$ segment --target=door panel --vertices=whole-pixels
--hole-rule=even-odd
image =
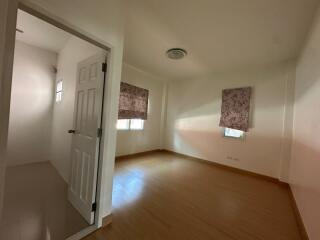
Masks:
[[[98,54],[78,63],[78,71],[76,85],[74,123],[74,133],[72,139],[71,160],[72,158],[70,181],[68,193],[68,197],[73,206],[79,211],[89,224],[93,224],[94,220],[94,213],[92,210],[92,204],[95,202],[98,160],[99,143],[100,139],[97,133],[101,125],[102,103],[103,99],[104,73],[102,70],[102,64],[105,62],[106,54]]]
[[[87,112],[86,117],[87,119],[86,128],[87,126],[86,131],[88,137],[94,137],[94,136],[97,132],[95,126],[96,126],[95,111],[94,112],[95,107],[96,93],[96,89],[89,89],[87,99],[88,97],[87,106]]]

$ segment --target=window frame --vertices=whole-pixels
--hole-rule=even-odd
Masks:
[[[63,81],[62,79],[57,81],[56,80],[55,95],[55,103],[59,103],[62,102],[63,88]],[[61,90],[60,87],[58,91],[58,87],[61,82]],[[60,98],[58,98],[58,94],[60,94]]]
[[[116,127],[117,131],[143,131],[145,128],[145,120],[141,119],[118,119],[117,121],[117,125]],[[131,128],[131,123],[132,125],[131,121],[133,120],[141,120],[142,122],[142,126],[141,130],[140,128]],[[118,121],[120,120],[124,120],[128,121],[127,128],[118,128]]]
[[[119,131],[125,131],[130,130],[130,119],[117,119],[116,129]],[[118,127],[119,123],[119,121],[126,121],[125,123],[126,127],[124,128],[120,128]]]
[[[129,127],[130,131],[140,131],[144,130],[144,128],[145,120],[142,119],[129,119]],[[133,120],[135,121],[139,120],[142,127],[143,128],[132,128],[132,122]]]
[[[230,128],[224,127],[223,130],[223,137],[231,139],[240,140],[244,140],[245,138],[245,132],[240,130]],[[241,133],[243,134],[239,137],[227,135],[226,134],[227,129],[235,130],[243,132]]]

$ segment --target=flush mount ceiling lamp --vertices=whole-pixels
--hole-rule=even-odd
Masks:
[[[173,49],[169,49],[166,53],[167,57],[171,59],[178,60],[183,58],[187,55],[187,51],[185,49],[179,48],[171,48]]]

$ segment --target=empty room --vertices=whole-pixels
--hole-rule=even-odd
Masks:
[[[99,0],[87,1],[21,0],[3,0],[0,4],[0,213],[0,240],[77,240],[171,239],[268,240],[320,240],[320,180],[319,113],[320,87],[320,2],[316,0],[255,0],[233,1],[211,0],[188,1],[176,0]]]
[[[0,239],[64,239],[90,227],[95,221],[95,204],[97,165],[96,158],[90,154],[96,152],[96,143],[101,137],[96,138],[102,103],[99,103],[103,95],[95,86],[103,84],[105,74],[102,68],[107,56],[104,50],[54,26],[22,10],[18,10],[17,19],[17,30],[15,43],[8,138],[7,167],[5,179],[3,214],[6,218],[2,222]],[[86,156],[78,160],[85,147]]]

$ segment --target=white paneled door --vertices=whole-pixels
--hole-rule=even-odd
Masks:
[[[75,95],[74,124],[73,128],[68,132],[73,134],[72,138],[71,157],[72,161],[70,178],[68,192],[68,196],[69,200],[72,204],[88,222],[90,224],[94,224],[94,219],[97,177],[98,168],[99,146],[102,129],[101,128],[101,121],[104,83],[106,68],[106,54],[98,54],[78,63],[76,89]]]

